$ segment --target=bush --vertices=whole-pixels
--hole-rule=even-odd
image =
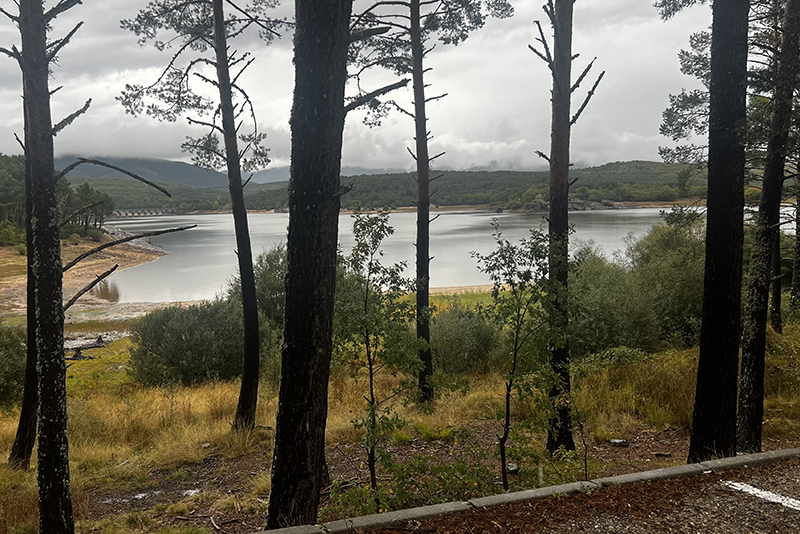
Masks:
[[[15,328],[4,326],[0,321],[0,408],[9,408],[21,400],[24,383],[26,357],[25,332],[22,328]]]
[[[477,370],[485,371],[493,367],[494,359],[494,352],[498,345],[498,332],[495,326],[491,324],[477,311],[469,308],[456,299],[450,306],[437,312],[433,318],[431,332],[431,338],[434,368],[448,374],[460,374]]]
[[[219,300],[185,308],[175,306],[157,310],[146,315],[131,326],[135,347],[131,351],[131,367],[134,378],[147,385],[158,385],[175,382],[187,385],[218,379],[227,380],[241,375],[243,363],[243,328],[240,308],[229,302]]]
[[[263,317],[274,325],[282,327],[285,309],[285,279],[287,272],[287,262],[285,245],[276,245],[261,253],[254,262],[254,270],[256,289],[256,296],[259,312]],[[235,301],[241,305],[241,284],[240,279],[238,275],[229,281],[225,296],[226,299]]]
[[[9,221],[0,221],[0,246],[24,244],[25,240],[25,236],[24,233],[19,232],[16,226]]]
[[[21,243],[14,246],[14,249],[16,253],[23,256],[27,256],[27,246],[23,243]]]
[[[698,339],[701,321],[704,265],[704,236],[702,219],[691,214],[667,215],[668,224],[657,225],[644,237],[629,242],[626,252],[615,262],[607,260],[601,252],[589,246],[575,252],[570,275],[570,347],[576,356],[583,356],[621,345],[649,351],[659,350],[671,346],[682,347],[694,345]]]
[[[102,230],[98,228],[90,227],[87,232],[87,237],[93,241],[97,242],[101,241],[103,234]]]

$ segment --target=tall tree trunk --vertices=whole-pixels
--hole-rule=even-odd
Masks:
[[[340,202],[340,170],[344,117],[344,93],[352,0],[325,1],[297,0],[294,44],[295,90],[291,120],[292,140],[290,189],[289,194],[290,216],[287,251],[288,257],[284,342],[280,391],[267,526],[271,528],[316,523],[323,467],[329,371],[332,347],[332,325],[336,272],[337,237]]]
[[[568,397],[570,393],[570,373],[569,348],[567,335],[568,323],[568,244],[569,236],[568,203],[571,112],[571,83],[573,0],[555,0],[552,111],[550,166],[549,253],[549,276],[556,293],[553,308],[553,323],[562,338],[553,347],[551,353],[551,365],[556,379],[549,393],[553,415],[550,419],[547,440],[547,448],[551,453],[562,447],[568,450],[575,450],[572,432],[572,424]]]
[[[421,30],[420,0],[410,0],[410,30],[412,54],[412,74],[414,97],[414,111],[418,191],[417,204],[416,276],[416,320],[417,338],[423,341],[423,346],[419,350],[419,356],[423,366],[419,374],[420,402],[429,402],[433,400],[434,392],[431,380],[433,372],[430,344],[430,313],[429,309],[430,255],[429,249],[430,239],[429,231],[430,223],[430,195],[429,191],[430,175],[430,162],[428,148],[428,137],[424,83],[423,55],[424,53]]]
[[[760,452],[763,414],[764,374],[767,310],[769,289],[774,270],[774,259],[776,252],[780,267],[779,232],[778,227],[789,129],[791,125],[793,98],[800,51],[800,0],[787,0],[783,25],[783,37],[776,63],[774,100],[762,187],[762,193],[756,222],[755,237],[750,267],[748,290],[743,321],[741,373],[739,385],[737,432],[738,450],[742,452]]]
[[[713,4],[709,129],[707,227],[703,306],[698,373],[688,462],[698,462],[717,456],[732,456],[736,450],[736,414],[741,291],[742,276],[744,153],[741,131],[745,120],[745,99],[747,79],[748,20],[749,0],[716,0]]]
[[[27,328],[26,361],[25,378],[22,402],[17,430],[10,454],[8,462],[13,468],[25,470],[29,468],[33,449],[36,439],[36,433],[38,398],[38,387],[35,302],[36,284],[35,274],[33,270],[33,234],[31,226],[32,197],[31,190],[31,178],[26,159],[25,189],[26,201],[25,230],[26,234],[27,261],[26,300],[26,320]]]
[[[40,533],[74,533],[69,474],[65,377],[66,371],[63,346],[62,264],[60,254],[59,224],[55,188],[53,141],[48,81],[49,71],[46,36],[47,25],[41,0],[21,0],[20,5],[19,27],[21,32],[25,129],[26,169],[31,173],[33,270],[37,285],[35,293],[37,365],[39,388],[38,431],[38,468]]]
[[[213,0],[214,38],[216,65],[229,185],[237,248],[237,255],[240,278],[243,312],[244,334],[244,365],[240,393],[233,426],[234,431],[251,428],[255,425],[259,380],[259,331],[255,281],[247,214],[243,194],[243,189],[229,70],[223,6],[223,0]]]
[[[795,195],[795,233],[794,256],[792,275],[790,303],[794,310],[800,309],[800,176],[796,179],[797,185],[797,189]]]
[[[769,318],[770,324],[777,333],[782,334],[782,278],[781,255],[780,241],[781,241],[780,229],[776,228],[773,239],[774,243],[772,249],[771,267],[772,275],[771,292]]]

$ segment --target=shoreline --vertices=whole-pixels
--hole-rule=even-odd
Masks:
[[[100,274],[116,264],[119,271],[156,260],[168,252],[142,240],[136,240],[106,249],[84,260],[63,275],[63,298],[65,302],[92,281]],[[0,286],[0,315],[15,316],[25,315],[27,304],[27,284],[26,259],[15,252],[12,247],[0,247]],[[128,235],[115,229],[110,233],[105,234],[99,243],[83,239],[78,244],[72,244],[67,240],[62,240],[61,250],[62,260],[65,263],[103,243]],[[67,316],[78,314],[88,309],[109,307],[115,304],[95,296],[91,292],[82,296],[67,312]]]

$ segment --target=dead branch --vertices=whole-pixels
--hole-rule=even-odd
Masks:
[[[107,248],[128,242],[140,238],[161,235],[169,233],[187,230],[195,227],[198,225],[192,225],[188,226],[180,227],[170,229],[150,232],[128,236],[99,246],[80,255],[67,264],[62,268],[62,272],[65,272],[86,258]]]
[[[55,41],[51,44],[52,50],[48,52],[46,56],[48,63],[54,60],[58,53],[62,48],[68,44],[71,39],[84,23],[81,21],[63,38]]]
[[[574,84],[570,89],[570,93],[574,93],[579,87],[581,83],[584,79],[592,67],[596,60],[596,56],[585,68]]]
[[[79,4],[83,4],[81,0],[60,0],[55,6],[45,13],[45,22],[48,23],[58,16],[60,14],[66,11]]]
[[[568,183],[568,189],[570,189],[580,178],[581,177],[576,177],[576,178]]]
[[[246,11],[230,0],[225,1],[236,10],[241,13],[246,17],[253,23],[257,25],[263,29],[263,30],[268,32],[279,38],[282,36],[279,33],[265,25],[261,20],[253,16]]]
[[[409,147],[407,147],[407,150],[408,152],[416,162],[417,159],[417,156],[413,153]]]
[[[64,218],[60,225],[61,228],[68,223],[70,219],[83,212],[103,204],[106,200],[102,200],[82,207],[74,211]]]
[[[345,113],[357,108],[369,102],[375,98],[400,88],[407,86],[409,79],[405,78],[395,83],[388,85],[359,97],[354,100],[345,106]]]
[[[537,150],[534,152],[540,157],[544,159],[549,163],[550,161],[550,159],[548,155],[541,151]]]
[[[96,279],[87,285],[79,291],[63,306],[63,310],[66,312],[79,298],[89,291],[99,283],[106,278],[112,274],[120,265],[116,264],[112,268],[100,275],[96,277]]]
[[[19,18],[20,17],[11,14],[1,7],[0,8],[0,14],[2,14],[9,18],[10,20],[14,22],[18,22]]]
[[[83,107],[72,113],[65,118],[54,126],[53,125],[52,132],[53,136],[55,136],[64,128],[69,125],[77,118],[88,110],[91,104],[92,100],[91,98],[86,101]]]
[[[426,98],[425,100],[426,104],[428,102],[439,100],[449,95],[447,94],[449,93],[445,93],[440,95]]]
[[[428,161],[431,162],[440,157],[446,154],[446,152],[442,152],[440,153],[435,155],[431,157],[430,157]]]
[[[353,31],[350,35],[350,42],[351,44],[358,41],[367,39],[374,36],[383,34],[388,32],[391,28],[388,26],[379,27],[367,28],[359,30]]]
[[[77,162],[70,165],[55,176],[57,181],[79,165],[86,163],[107,167],[127,175],[158,190],[170,198],[173,196],[164,188],[140,176],[125,169],[99,160],[83,158],[78,158]]]
[[[605,70],[599,75],[590,91],[587,94],[582,104],[571,120],[569,125],[574,125],[577,121],[584,110],[595,93],[595,91],[605,74]]]

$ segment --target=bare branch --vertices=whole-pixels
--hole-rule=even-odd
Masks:
[[[580,178],[581,177],[576,177],[576,178],[568,183],[568,185],[567,189],[570,189]]]
[[[125,243],[140,238],[160,235],[175,232],[187,230],[195,227],[198,225],[193,225],[189,226],[186,226],[151,232],[147,232],[140,234],[128,236],[114,241],[103,244],[80,255],[67,264],[62,268],[62,272],[65,272],[86,258],[110,247]]]
[[[279,33],[265,25],[262,21],[248,13],[230,0],[225,1],[237,11],[241,13],[246,17],[253,23],[257,25],[267,32],[271,33],[275,36],[279,38],[282,36]]]
[[[116,264],[112,268],[98,276],[97,275],[95,280],[94,280],[79,291],[65,304],[63,306],[63,311],[65,312],[82,296],[102,281],[113,273],[120,265]]]
[[[9,18],[10,20],[14,22],[18,22],[19,18],[20,17],[11,14],[1,7],[0,8],[0,14],[2,14]]]
[[[431,223],[438,219],[441,215],[441,212],[431,219],[429,219],[429,223]],[[433,196],[432,194],[431,196]]]
[[[576,113],[570,121],[570,125],[574,125],[577,121],[584,110],[595,93],[595,91],[605,74],[605,70],[599,75],[590,91],[588,92],[584,101]]]
[[[445,176],[445,174],[440,174],[434,177],[429,179],[429,183],[433,182]]]
[[[417,156],[413,153],[409,147],[407,147],[407,150],[408,152],[416,162],[417,159]]]
[[[78,158],[77,162],[72,164],[63,170],[56,176],[56,181],[81,164],[87,163],[110,168],[127,175],[160,191],[168,197],[172,199],[172,195],[164,188],[140,176],[125,169],[99,160],[83,158]]]
[[[358,41],[367,39],[374,36],[384,34],[392,29],[388,26],[384,26],[382,27],[375,27],[358,30],[353,31],[350,35],[350,44]]]
[[[431,162],[436,159],[446,154],[446,152],[442,152],[440,153],[435,155],[431,157],[430,157],[428,161]]]
[[[367,103],[376,98],[399,88],[407,86],[409,79],[405,78],[393,84],[388,85],[376,90],[356,98],[356,99],[346,105],[344,109],[346,113],[355,109]]]
[[[73,122],[77,118],[88,110],[91,104],[92,99],[88,99],[83,107],[69,115],[64,119],[55,125],[52,129],[52,135],[55,136],[64,128]]]
[[[81,0],[60,0],[56,5],[44,14],[45,22],[48,23],[58,16],[60,14],[66,11],[79,4],[83,4]]]
[[[534,152],[540,157],[544,159],[549,163],[550,161],[550,159],[548,155],[541,151],[537,150]]]
[[[102,204],[106,201],[105,200],[101,200],[82,207],[74,211],[67,216],[63,218],[60,226],[62,227],[67,224],[70,219],[83,212],[89,210]]]
[[[48,52],[46,57],[48,62],[52,62],[60,50],[69,43],[70,40],[83,24],[83,21],[81,21],[63,38],[55,41],[49,46],[53,48]]]
[[[440,95],[426,98],[425,100],[426,104],[427,102],[436,101],[448,96],[448,93],[445,93]]]
[[[13,50],[9,50],[5,48],[0,47],[0,53],[4,54],[17,61],[21,67],[22,57],[18,50],[14,46]]]
[[[571,93],[575,92],[579,87],[581,83],[584,79],[592,67],[597,58],[595,57],[586,67],[581,74],[577,79],[573,86],[571,87],[570,92]]]

